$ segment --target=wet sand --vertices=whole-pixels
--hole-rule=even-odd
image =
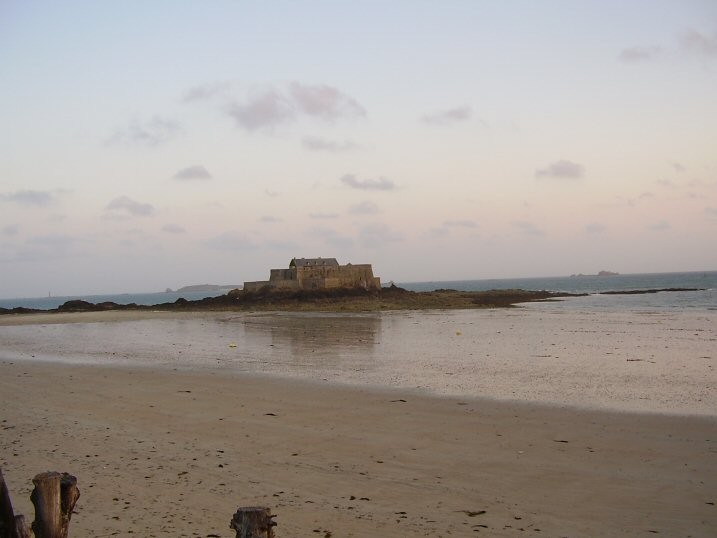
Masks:
[[[218,370],[228,374],[255,373],[360,386],[394,387],[442,395],[479,397],[623,411],[717,415],[717,312],[627,312],[581,311],[544,303],[514,309],[419,311],[356,314],[276,312],[244,313],[111,312],[20,316],[0,316],[0,358],[14,360],[40,360],[78,364],[119,365],[190,370]]]
[[[17,512],[32,516],[29,495],[33,475],[49,469],[75,474],[82,494],[71,523],[71,536],[233,536],[227,525],[237,506],[264,505],[278,514],[277,538],[327,536],[570,536],[716,536],[717,527],[717,413],[699,415],[616,412],[455,396],[432,396],[403,387],[350,386],[218,368],[174,369],[170,367],[49,362],[26,358],[0,361],[0,460]],[[527,321],[546,316],[527,313],[500,323],[533,327],[533,334],[545,330]],[[688,333],[691,321],[676,333],[691,350],[706,332]],[[708,397],[715,390],[707,376]],[[560,333],[545,340],[551,347]],[[64,321],[96,320],[71,317]],[[638,339],[636,351],[647,344]],[[655,371],[656,383],[665,373]],[[593,345],[579,352],[595,352]]]
[[[0,455],[18,513],[32,514],[28,498],[33,474],[50,469],[77,475],[82,493],[71,526],[73,536],[233,536],[227,525],[237,505],[266,505],[278,514],[277,536],[548,536],[714,536],[717,531],[717,422],[714,418],[610,413],[465,399],[427,397],[393,390],[363,389],[242,375],[20,362],[1,362]]]

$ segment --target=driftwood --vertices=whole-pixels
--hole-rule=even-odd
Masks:
[[[274,538],[273,528],[277,524],[271,519],[277,516],[270,514],[270,508],[262,507],[239,507],[233,516],[230,524],[230,528],[236,530],[236,538]]]
[[[35,486],[31,495],[31,500],[35,508],[35,519],[32,526],[35,538],[67,538],[72,511],[80,495],[77,485],[77,478],[66,473],[47,472],[36,475],[33,481]],[[14,514],[8,490],[0,469],[0,538],[30,538],[30,533],[24,516]]]

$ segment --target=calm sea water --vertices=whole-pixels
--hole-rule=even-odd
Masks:
[[[586,297],[576,298],[562,303],[565,308],[609,309],[622,310],[686,309],[693,310],[717,310],[717,271],[632,274],[608,276],[586,276],[450,281],[421,282],[400,284],[400,286],[413,291],[429,291],[437,289],[453,289],[461,291],[478,291],[494,289],[515,289],[538,290],[590,294]],[[601,295],[608,291],[653,290],[671,288],[686,288],[700,290],[684,292],[667,292],[633,295]]]
[[[667,309],[676,308],[717,310],[717,271],[635,274],[608,276],[550,277],[536,278],[496,279],[400,283],[396,284],[411,291],[429,291],[439,289],[454,289],[464,291],[477,291],[495,289],[512,289],[543,290],[590,294],[590,296],[576,301],[565,302],[571,307],[633,309]],[[219,295],[224,292],[163,292],[155,293],[77,296],[7,299],[0,299],[0,307],[7,308],[21,307],[41,309],[53,309],[70,300],[79,299],[94,303],[110,301],[120,304],[150,305],[173,302],[180,298],[195,300]],[[639,295],[599,295],[603,291],[614,291],[660,289],[665,288],[697,288],[702,291],[688,292],[669,292]]]

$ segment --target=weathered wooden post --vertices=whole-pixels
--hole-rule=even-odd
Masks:
[[[8,489],[2,473],[2,469],[0,469],[0,538],[30,538],[30,534],[24,516],[20,515],[15,516]]]
[[[270,508],[260,507],[239,507],[233,516],[230,524],[230,528],[236,530],[236,538],[274,538],[273,527],[277,525],[272,519],[277,516],[270,514]]]
[[[72,511],[80,495],[77,485],[77,479],[73,476],[66,473],[47,472],[36,475],[32,483],[36,486],[31,494],[31,500],[35,508],[35,519],[31,526],[36,538],[67,538]]]

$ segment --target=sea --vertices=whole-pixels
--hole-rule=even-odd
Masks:
[[[629,411],[717,416],[717,271],[683,273],[396,283],[405,288],[418,291],[445,289],[468,290],[513,289],[546,290],[588,294],[551,301],[527,303],[516,308],[335,313],[325,312],[151,312],[110,323],[85,321],[53,323],[50,316],[39,316],[37,323],[17,324],[14,316],[0,316],[0,361],[35,361],[208,372],[221,375],[264,375],[315,382],[409,390],[424,393]],[[199,299],[209,294],[198,292],[110,295],[3,300],[0,306],[51,309],[70,299],[151,305],[172,302],[178,298]],[[664,291],[652,293],[611,295],[605,291],[655,290],[688,287],[695,291]]]
[[[463,291],[476,291],[509,289],[542,290],[583,294],[588,296],[565,303],[567,308],[576,307],[594,309],[670,309],[717,310],[717,271],[699,271],[693,272],[650,273],[601,276],[593,275],[499,279],[411,282],[395,282],[397,286],[416,292],[449,289]],[[93,295],[55,296],[28,298],[0,299],[0,307],[9,309],[20,307],[44,310],[54,309],[68,301],[78,299],[94,303],[111,301],[120,304],[152,305],[175,302],[179,297],[191,301],[225,294],[228,290],[212,292],[178,292],[132,293]],[[697,291],[620,295],[603,295],[610,291],[658,290],[672,288],[689,288]]]

